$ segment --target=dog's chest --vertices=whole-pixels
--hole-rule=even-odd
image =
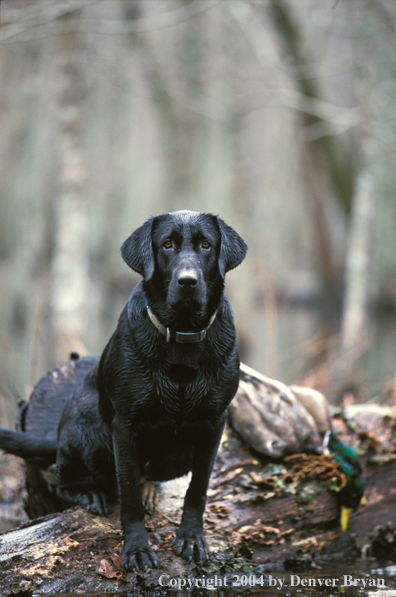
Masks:
[[[183,364],[173,364],[167,367],[167,371],[164,372],[168,377],[171,382],[180,389],[188,386],[194,384],[197,380],[197,385],[202,384],[202,380],[198,379],[199,375],[199,371],[195,368],[191,366]]]
[[[173,364],[168,367],[158,368],[154,375],[153,392],[153,397],[159,412],[179,425],[193,418],[205,418],[210,415],[213,408],[211,397],[214,381],[211,377],[199,370],[190,366],[179,364]]]

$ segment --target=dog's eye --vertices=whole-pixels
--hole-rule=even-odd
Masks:
[[[169,239],[165,241],[163,246],[164,246],[165,249],[172,249],[173,247],[173,242]]]
[[[205,240],[203,240],[201,244],[202,248],[204,249],[208,249],[210,248],[210,244],[209,241]]]

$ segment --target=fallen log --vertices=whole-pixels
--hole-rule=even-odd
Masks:
[[[371,409],[358,406],[354,415],[353,406],[342,416],[334,417],[331,424],[343,440],[360,446],[364,452],[363,468],[367,483],[366,493],[367,505],[359,508],[351,517],[347,532],[341,532],[338,519],[339,509],[336,491],[332,491],[330,482],[319,478],[306,479],[298,475],[292,463],[273,462],[249,448],[236,432],[227,427],[209,486],[205,523],[207,537],[212,553],[210,561],[200,566],[186,563],[173,552],[171,546],[181,514],[182,500],[188,480],[184,478],[158,485],[159,499],[157,512],[147,515],[146,524],[150,541],[160,560],[160,569],[126,574],[120,559],[122,540],[118,507],[115,502],[110,517],[94,516],[79,508],[68,509],[56,514],[52,513],[24,524],[16,529],[0,535],[0,581],[4,596],[19,593],[36,595],[67,592],[114,591],[127,592],[137,587],[141,589],[157,589],[161,587],[160,578],[164,573],[171,578],[188,578],[248,572],[259,576],[281,564],[289,570],[327,565],[331,562],[345,562],[366,553],[371,544],[383,546],[389,533],[375,533],[377,527],[385,528],[388,522],[396,519],[396,454],[394,433],[395,409],[376,407],[376,420]],[[52,433],[52,425],[41,426],[35,417],[35,404],[47,404],[50,392],[58,400],[65,398],[61,388],[72,388],[84,371],[84,359],[61,370],[57,369],[46,377],[46,391],[38,385],[30,403],[21,410],[20,429]],[[37,474],[38,478],[28,480],[28,509],[31,515],[40,510],[64,507],[53,502],[55,478],[48,469],[35,463],[27,463],[27,475]],[[272,392],[275,385],[258,377],[254,383],[256,391]],[[41,483],[49,492],[44,501]]]
[[[137,587],[141,589],[159,589],[161,574],[167,574],[171,579],[240,573],[264,574],[281,563],[290,570],[328,565],[335,562],[345,563],[361,556],[370,544],[376,527],[383,527],[391,520],[395,520],[396,460],[378,464],[365,464],[367,505],[361,507],[353,514],[347,531],[343,533],[339,529],[337,495],[319,484],[294,484],[291,467],[287,465],[266,463],[249,452],[232,431],[228,431],[210,483],[205,521],[208,542],[212,552],[210,561],[201,567],[187,564],[172,551],[171,546],[180,518],[182,502],[187,479],[165,483],[159,488],[160,498],[157,512],[147,516],[146,523],[150,540],[160,558],[160,569],[136,573],[125,574],[120,558],[122,538],[117,505],[109,517],[93,516],[79,507],[34,520],[0,536],[0,581],[4,596],[23,591],[25,595],[72,592],[109,591],[130,591]]]

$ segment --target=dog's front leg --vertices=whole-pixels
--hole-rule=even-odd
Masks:
[[[197,563],[204,562],[208,556],[208,551],[203,528],[203,515],[206,503],[206,494],[212,469],[217,452],[226,419],[226,412],[215,422],[204,421],[199,427],[194,447],[192,478],[185,497],[182,519],[173,546],[177,554],[182,556],[190,563],[194,557]]]
[[[145,512],[142,501],[138,455],[135,435],[129,426],[125,424],[116,416],[113,422],[113,441],[121,507],[121,522],[124,535],[124,546],[122,556],[124,566],[127,571],[146,569],[150,567],[158,567],[158,558],[149,546],[147,534],[144,523],[144,516]]]

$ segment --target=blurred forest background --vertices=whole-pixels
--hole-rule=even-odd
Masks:
[[[243,265],[227,276],[227,293],[234,308],[242,360],[263,373],[288,383],[298,380],[325,391],[331,401],[395,401],[396,314],[396,2],[387,0],[5,0],[1,4],[0,86],[0,402],[2,423],[14,420],[17,402],[48,369],[67,359],[70,350],[100,352],[113,331],[122,308],[139,277],[129,270],[118,253],[121,242],[150,216],[183,208],[218,213],[244,237],[251,249]]]

